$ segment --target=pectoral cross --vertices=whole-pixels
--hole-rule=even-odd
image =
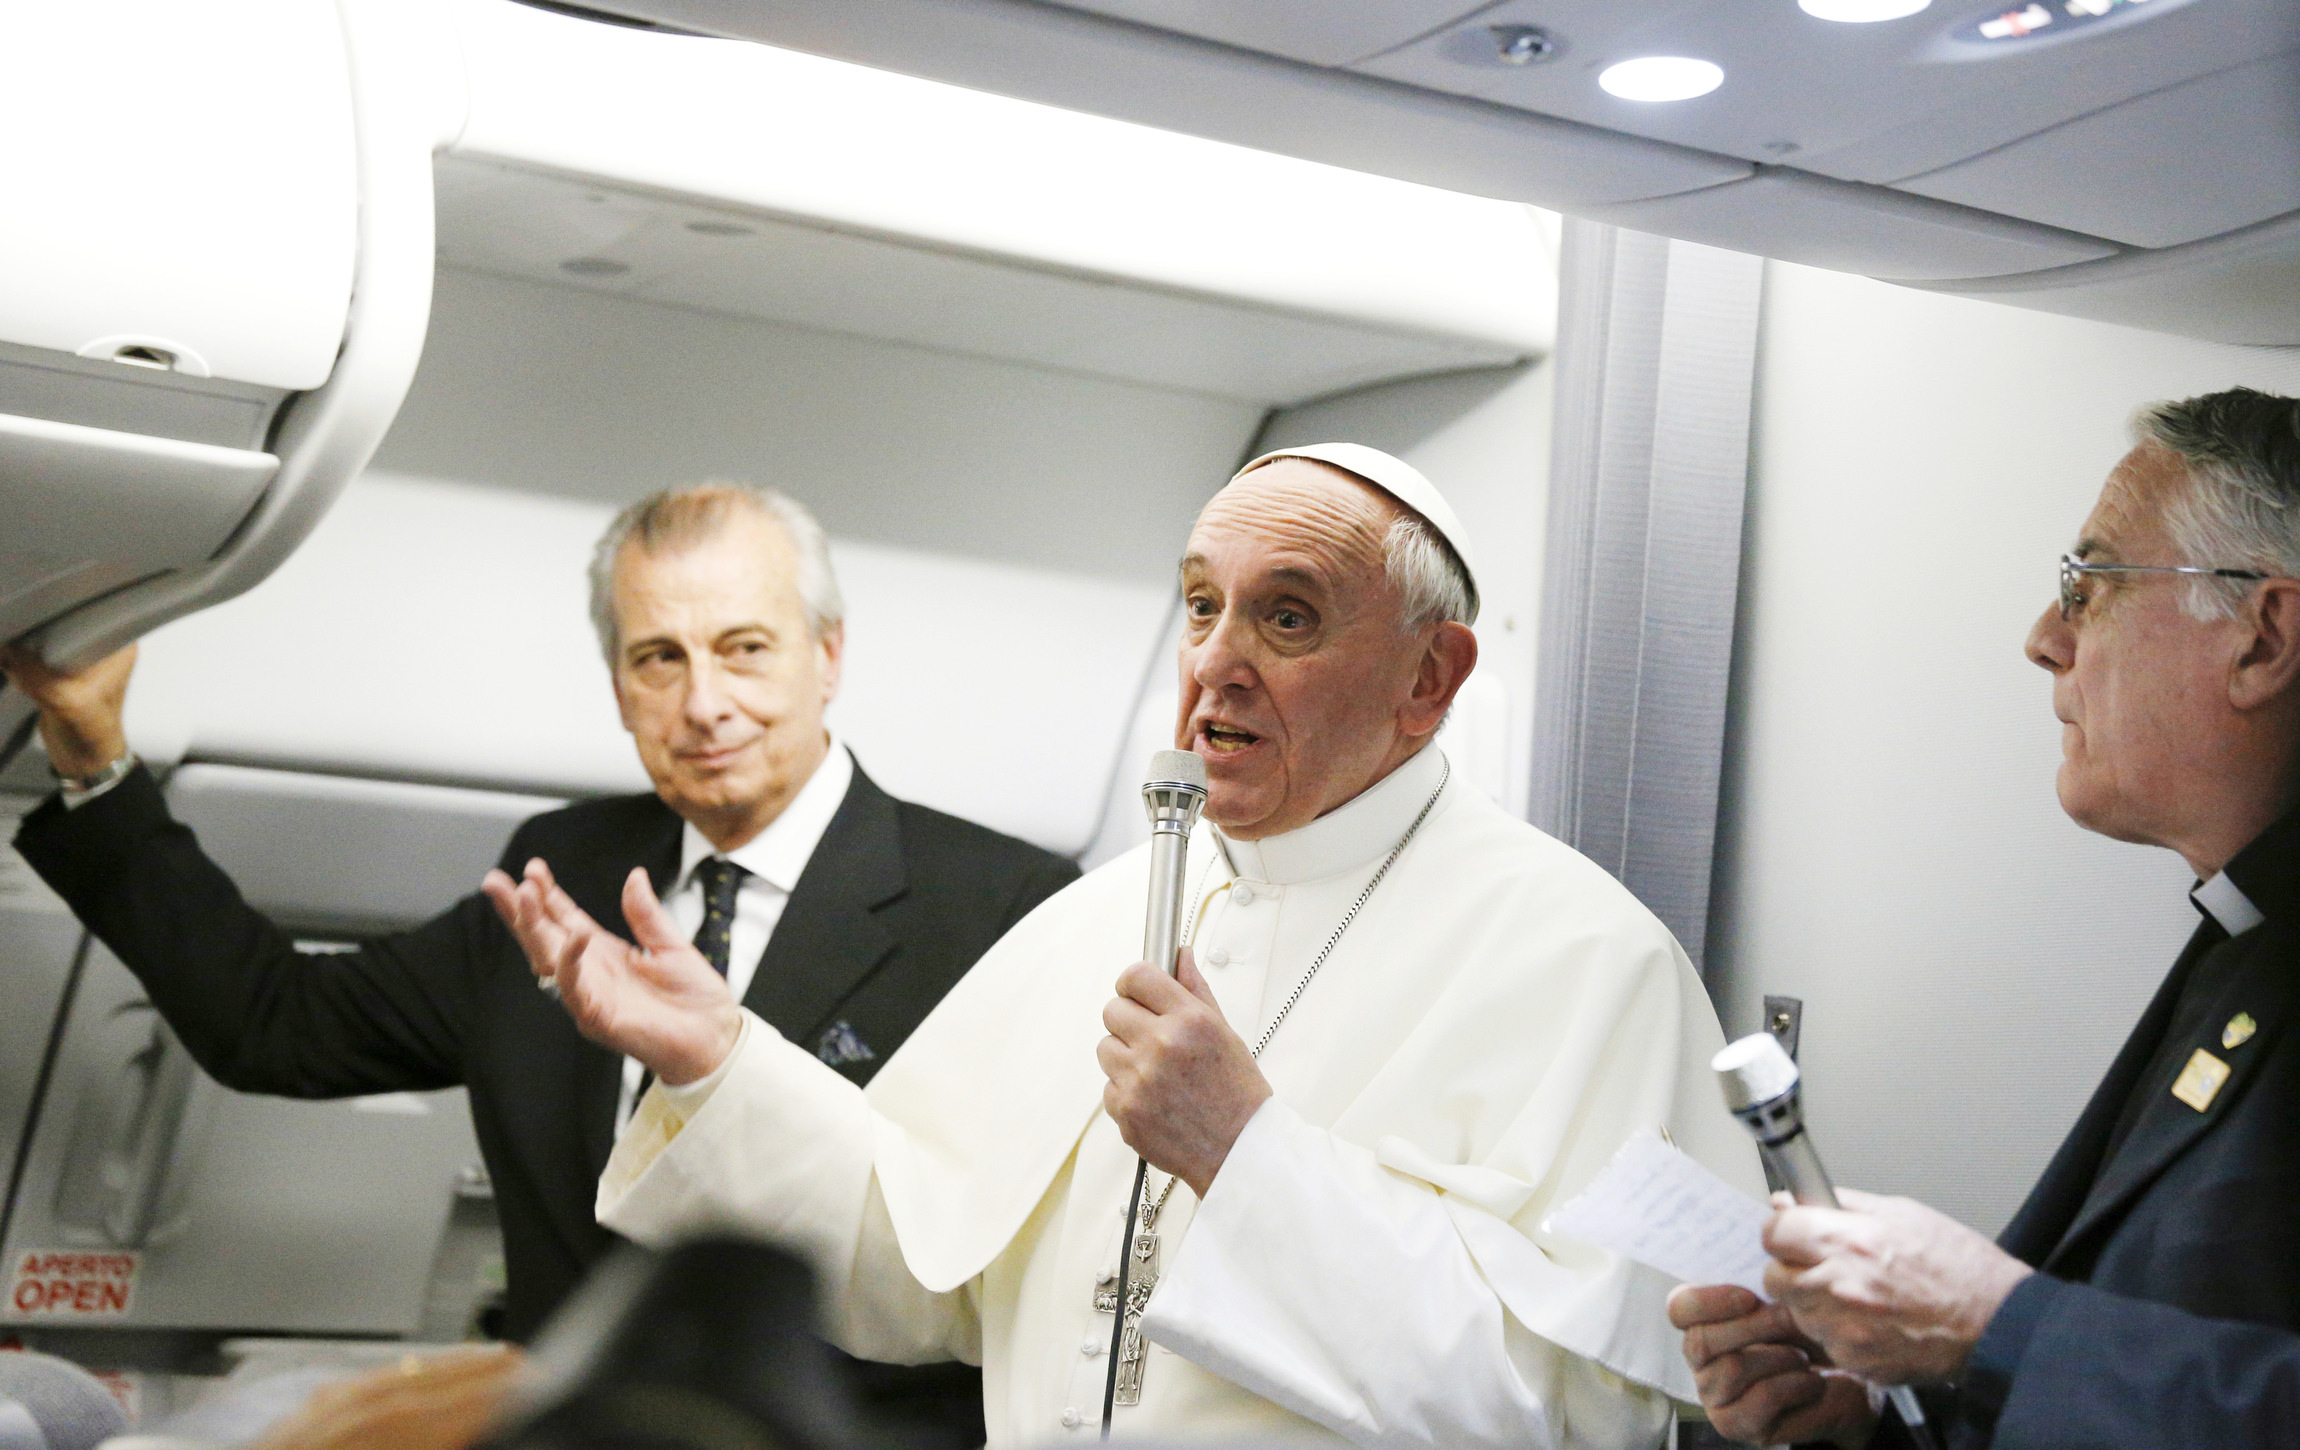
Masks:
[[[1159,1209],[1163,1207],[1163,1194],[1157,1202],[1146,1205],[1131,1244],[1123,1331],[1119,1342],[1115,1405],[1139,1406],[1146,1348],[1139,1321],[1156,1285],[1160,1244],[1156,1228]],[[1118,1276],[1115,1272],[1098,1277],[1092,1305],[1097,1312],[1118,1313]]]

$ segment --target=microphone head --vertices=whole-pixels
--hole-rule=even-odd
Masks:
[[[1155,753],[1142,788],[1144,806],[1151,823],[1154,840],[1165,835],[1189,836],[1208,795],[1208,778],[1204,761],[1192,751],[1165,750]]]
[[[27,1418],[37,1429],[47,1450],[92,1450],[103,1441],[127,1432],[128,1418],[117,1400],[97,1377],[65,1359],[30,1351],[0,1352],[0,1444],[12,1444],[9,1425],[21,1431]]]
[[[1208,791],[1208,776],[1203,759],[1194,752],[1183,750],[1163,750],[1155,753],[1143,785],[1145,795],[1157,790],[1187,789],[1203,795]]]
[[[1727,1044],[1712,1060],[1729,1110],[1739,1115],[1797,1092],[1800,1081],[1800,1068],[1771,1033],[1759,1032]]]

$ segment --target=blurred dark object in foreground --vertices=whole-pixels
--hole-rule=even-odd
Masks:
[[[866,1424],[827,1348],[816,1339],[811,1274],[794,1256],[761,1243],[724,1237],[695,1240],[663,1253],[626,1247],[601,1265],[550,1321],[534,1346],[528,1381],[503,1424],[484,1444],[497,1450],[867,1450],[885,1450],[902,1442]]]
[[[129,1429],[127,1418],[120,1405],[99,1379],[71,1362],[33,1351],[0,1351],[0,1450],[91,1450],[102,1441]]]

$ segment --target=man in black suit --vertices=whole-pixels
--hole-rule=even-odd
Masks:
[[[2196,873],[2197,929],[2071,1133],[1997,1245],[1914,1201],[1845,1192],[1845,1210],[1787,1209],[1768,1226],[1770,1306],[1733,1287],[1681,1289],[1670,1305],[1714,1422],[1736,1440],[1908,1445],[1908,1428],[1871,1410],[1871,1384],[1920,1384],[1933,1430],[1951,1447],[2267,1446],[2300,1437],[2300,979],[2300,401],[2238,389],[2147,409],[2062,572],[2061,595],[2030,632],[2028,657],[2053,674],[2055,712],[2064,724],[2059,799],[2078,824],[2115,838],[2176,849]]]
[[[823,714],[838,685],[844,614],[820,526],[795,502],[774,491],[715,485],[660,494],[623,512],[602,538],[592,569],[592,605],[621,712],[656,792],[580,803],[526,821],[501,860],[509,872],[545,857],[586,912],[620,929],[623,883],[642,870],[753,1011],[856,1081],[865,1081],[979,956],[1021,917],[1078,875],[1071,861],[880,791],[826,731]],[[19,650],[0,654],[0,670],[42,706],[41,733],[64,789],[24,821],[16,847],[141,981],[195,1059],[226,1087],[309,1098],[465,1086],[501,1216],[508,1275],[505,1334],[524,1341],[614,1240],[594,1222],[595,1185],[641,1083],[639,1067],[583,1040],[556,1003],[536,990],[520,948],[477,892],[419,928],[369,941],[353,954],[307,957],[251,907],[165,807],[157,784],[128,751],[120,720],[133,649],[70,677]],[[963,1367],[855,1368],[867,1399],[980,1428],[979,1378]]]

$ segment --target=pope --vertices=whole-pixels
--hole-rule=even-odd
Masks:
[[[545,862],[485,889],[586,1035],[643,1061],[657,1077],[601,1178],[600,1220],[642,1242],[731,1222],[801,1247],[818,1268],[830,1339],[869,1359],[981,1363],[992,1447],[1095,1434],[1117,1311],[1129,1310],[1115,1429],[1126,1436],[1290,1436],[1371,1446],[1658,1446],[1694,1387],[1664,1313],[1664,1277],[1541,1227],[1637,1130],[1655,1128],[1729,1180],[1759,1192],[1753,1151],[1721,1105],[1705,1064],[1722,1037],[1698,978],[1669,932],[1610,875],[1480,796],[1433,741],[1476,658],[1477,589],[1460,524],[1436,488],[1403,461],[1355,444],[1323,444],[1258,458],[1215,495],[1197,520],[1179,568],[1185,608],[1176,743],[1205,759],[1211,795],[1188,852],[1183,955],[1175,978],[1140,961],[1148,848],[1112,861],[1043,904],[994,947],[864,1089],[741,1010],[633,873],[623,903],[636,945],[601,930],[556,889]],[[1124,1307],[1114,1283],[1137,1152],[1152,1166]],[[1013,681],[1020,751],[1033,721],[1044,676]]]

